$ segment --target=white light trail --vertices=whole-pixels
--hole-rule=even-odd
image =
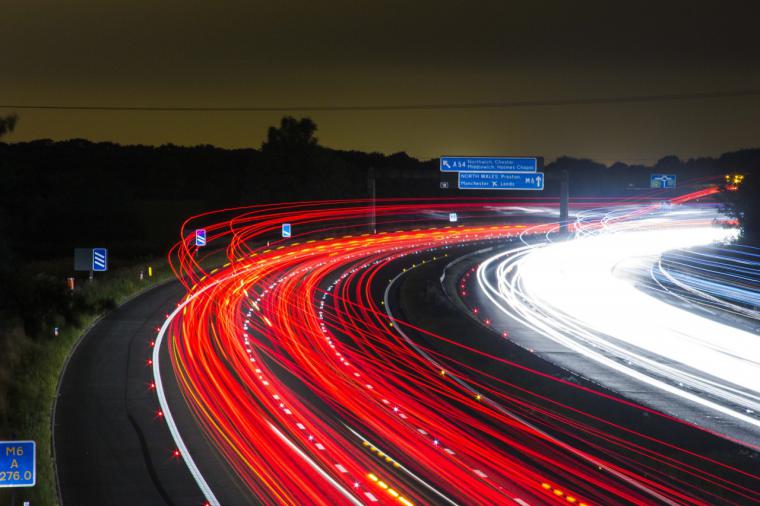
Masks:
[[[653,386],[757,427],[760,420],[750,413],[760,411],[760,336],[680,308],[637,288],[636,279],[626,275],[634,267],[648,271],[665,251],[690,248],[728,240],[735,236],[736,230],[709,226],[683,210],[677,218],[670,212],[653,219],[626,220],[619,210],[593,223],[588,216],[578,217],[585,227],[576,239],[558,243],[530,245],[493,256],[482,263],[478,270],[478,282],[481,289],[498,308],[550,339],[586,357]]]

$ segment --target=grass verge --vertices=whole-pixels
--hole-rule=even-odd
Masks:
[[[96,320],[131,297],[173,277],[165,259],[151,261],[118,268],[96,276],[93,282],[82,282],[77,291],[80,302],[74,314],[65,319],[56,314],[48,318],[49,324],[43,326],[42,335],[30,338],[19,324],[7,324],[0,342],[0,440],[33,440],[37,442],[37,485],[30,488],[0,489],[0,505],[20,505],[29,500],[32,506],[58,504],[55,473],[52,455],[51,423],[52,409],[61,372],[73,347]],[[153,276],[147,277],[147,264],[152,266]],[[59,326],[59,336],[53,336],[53,326]],[[145,273],[143,281],[139,276],[140,270]]]

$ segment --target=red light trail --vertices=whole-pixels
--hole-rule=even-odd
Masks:
[[[507,204],[497,200],[380,201],[376,211],[379,234],[362,233],[369,207],[366,201],[312,202],[251,207],[208,213],[187,221],[169,260],[189,293],[159,334],[149,366],[158,367],[161,342],[164,338],[173,374],[196,421],[256,501],[269,504],[563,504],[707,504],[717,501],[723,490],[732,492],[728,503],[760,501],[757,477],[695,452],[608,422],[599,416],[546,397],[475,368],[424,343],[411,347],[402,330],[424,332],[430,343],[447,339],[388,316],[381,294],[396,273],[452,257],[457,248],[512,239],[529,228],[533,234],[547,234],[558,228],[550,217],[530,218],[524,213],[505,218],[511,205],[540,211],[548,206],[544,201],[528,199]],[[207,272],[202,266],[205,256],[194,247],[191,223],[203,223],[210,245],[225,251],[226,264]],[[497,362],[548,381],[563,381],[477,350],[484,362]],[[275,236],[283,222],[293,223],[294,236],[288,243]],[[454,210],[468,225],[440,224]],[[190,460],[189,452],[179,444],[172,456]],[[163,405],[157,417],[172,425],[170,411]],[[588,208],[615,203],[594,201],[584,204]],[[217,501],[210,489],[205,498],[212,504]],[[467,348],[465,339],[454,345]]]

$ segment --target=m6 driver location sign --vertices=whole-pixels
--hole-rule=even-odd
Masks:
[[[36,485],[36,443],[33,441],[0,441],[0,488],[7,487],[30,487]]]

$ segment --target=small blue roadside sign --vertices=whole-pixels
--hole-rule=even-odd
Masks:
[[[492,172],[462,172],[458,174],[459,184],[459,189],[472,190],[543,190],[545,177],[544,173],[539,172],[533,173],[514,173]]]
[[[653,188],[668,189],[672,189],[676,187],[676,174],[650,174],[650,187]]]
[[[458,221],[458,217],[457,213],[449,213],[449,222],[456,222]]]
[[[283,223],[282,226],[282,237],[285,238],[290,238],[291,236],[291,224],[289,223]]]
[[[108,252],[107,248],[92,248],[92,271],[98,272],[102,272],[107,271],[108,259]]]
[[[440,158],[439,163],[440,171],[445,172],[536,172],[538,169],[538,159],[535,157],[467,157],[445,156]]]
[[[36,483],[36,445],[34,441],[0,441],[0,488],[7,487],[33,487]]]
[[[204,229],[196,229],[195,234],[195,243],[196,247],[202,247],[206,246],[207,241],[206,240],[206,230]]]

